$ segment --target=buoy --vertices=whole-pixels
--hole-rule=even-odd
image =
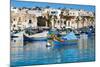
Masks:
[[[47,41],[46,47],[51,47],[51,44],[48,42]]]

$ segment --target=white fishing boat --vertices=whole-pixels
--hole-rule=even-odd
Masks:
[[[29,35],[25,33],[24,34],[24,41],[43,41],[47,40],[47,35],[48,31],[42,31],[44,32],[33,34],[34,35]]]

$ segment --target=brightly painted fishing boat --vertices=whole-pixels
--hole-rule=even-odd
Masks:
[[[50,40],[52,41],[48,40],[47,42],[48,44],[46,46],[57,48],[60,48],[64,46],[71,46],[79,44],[78,43],[78,39],[76,40],[64,40],[60,41],[56,40]]]
[[[61,42],[62,41],[56,41],[58,40],[54,41],[53,42],[55,48],[59,48],[63,46],[68,46],[77,45],[78,44],[78,40],[65,40]]]
[[[68,45],[77,45],[78,44],[78,39],[73,32],[71,32],[65,36],[66,36],[58,37],[54,35],[52,33],[51,38],[48,39],[48,43],[51,44],[51,46],[53,46],[54,48],[59,48],[64,46],[68,46]],[[49,46],[50,46],[50,45]]]

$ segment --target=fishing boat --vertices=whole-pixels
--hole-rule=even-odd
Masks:
[[[90,27],[86,27],[78,29],[74,31],[76,36],[79,37],[80,37],[80,35],[84,33],[85,34],[89,37],[94,36],[95,36],[95,28],[92,26],[88,26]]]
[[[95,35],[95,28],[94,28],[91,26],[90,26],[87,31],[86,33],[88,36],[89,37],[90,37]]]
[[[57,48],[60,48],[64,46],[68,46],[77,45],[78,43],[78,39],[74,40],[61,40],[63,41],[56,40],[52,40],[50,43],[49,39],[46,46]]]
[[[53,41],[53,43],[55,48],[59,48],[64,46],[68,46],[77,45],[78,41],[79,40],[70,40],[58,41],[57,40]]]
[[[37,41],[46,41],[47,39],[47,33],[49,32],[45,31],[44,32],[31,35],[29,35],[25,33],[24,32],[23,38],[24,36],[24,41],[30,41],[28,42]]]
[[[54,34],[52,39],[52,35],[51,38],[49,41],[48,39],[49,47],[51,43],[51,47],[52,46],[55,48],[59,48],[64,46],[73,45],[77,45],[78,43],[78,39],[73,32],[68,33],[67,35],[60,37],[56,37]],[[47,43],[47,45],[48,45],[48,44]]]

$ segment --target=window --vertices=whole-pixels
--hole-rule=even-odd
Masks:
[[[66,21],[64,21],[65,26],[66,25]]]
[[[15,17],[13,20],[15,21]]]
[[[33,23],[32,22],[32,20],[29,20],[29,24]]]
[[[68,22],[68,26],[70,26],[70,22]]]

